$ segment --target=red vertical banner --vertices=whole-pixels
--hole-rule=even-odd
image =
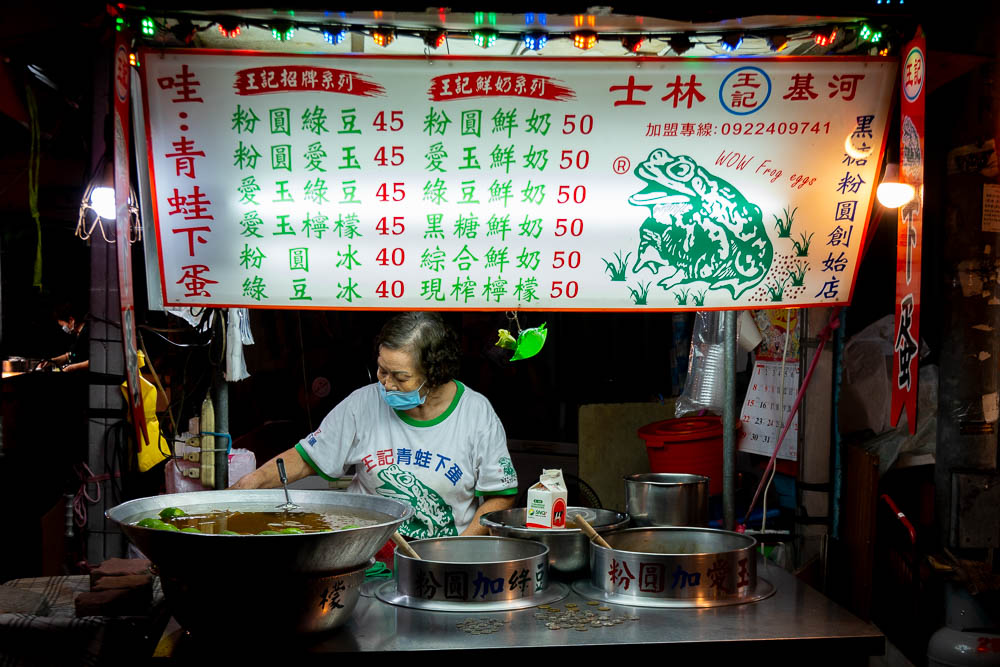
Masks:
[[[898,219],[894,354],[892,385],[891,424],[896,425],[905,406],[909,431],[915,434],[918,382],[920,294],[920,265],[922,245],[923,166],[924,162],[926,45],[922,30],[918,28],[915,38],[904,47],[901,76],[900,177],[900,181],[913,186],[915,191],[914,199],[899,208]]]
[[[129,60],[129,51],[126,33],[117,34],[113,64],[114,78],[114,112],[113,116],[114,156],[114,176],[118,278],[121,314],[122,339],[129,404],[136,433],[136,440],[139,450],[150,445],[145,423],[139,376],[135,331],[133,279],[131,270],[130,217],[128,203],[130,187],[129,132],[129,99],[131,70]]]

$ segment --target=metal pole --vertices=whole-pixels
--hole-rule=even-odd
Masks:
[[[214,368],[213,375],[212,391],[215,410],[215,432],[230,435],[228,383],[225,378],[225,358],[222,363]],[[214,452],[214,489],[219,490],[226,489],[229,483],[228,466],[229,461],[226,449],[231,446],[231,434],[229,438],[216,437],[214,447],[218,450],[224,450]],[[219,309],[216,314],[220,319],[223,342],[228,334],[228,318],[232,316],[228,310]]]
[[[723,529],[732,531],[735,527],[735,463],[736,441],[736,390],[735,386],[736,364],[737,311],[725,311],[723,326],[725,359],[724,368],[725,393],[722,419],[723,429]]]
[[[228,381],[227,383],[219,370],[220,376],[216,380],[214,389],[215,419],[215,430],[219,433],[229,434]],[[214,447],[219,451],[214,452],[215,460],[215,490],[221,490],[228,488],[228,456],[226,450],[229,444],[229,440],[217,436]]]

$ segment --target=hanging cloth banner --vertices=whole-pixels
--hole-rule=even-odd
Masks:
[[[901,78],[900,181],[914,186],[915,198],[900,208],[898,213],[895,329],[890,423],[896,427],[905,406],[909,431],[913,435],[917,427],[917,413],[921,260],[922,246],[923,171],[924,162],[926,45],[922,29],[918,28],[917,35],[903,50],[904,57]]]
[[[130,215],[128,205],[130,185],[129,138],[129,105],[130,71],[128,43],[125,32],[119,32],[116,39],[113,67],[114,107],[113,125],[114,148],[114,182],[116,213],[116,242],[123,350],[126,372],[127,396],[133,423],[135,428],[139,459],[144,460],[143,448],[151,446],[158,449],[158,443],[150,443],[146,429],[136,344],[133,282],[131,267]]]
[[[306,55],[176,49],[143,52],[141,72],[164,305],[175,307],[527,310],[675,310],[823,306],[850,302],[868,224],[898,62],[866,57],[698,59],[692,58],[511,58]]]

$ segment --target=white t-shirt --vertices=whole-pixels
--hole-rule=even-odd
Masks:
[[[459,534],[470,524],[477,508],[477,496],[513,495],[517,494],[517,477],[508,452],[505,430],[485,396],[456,381],[457,391],[452,403],[440,416],[432,420],[420,421],[389,407],[381,397],[376,382],[358,389],[336,406],[323,420],[319,428],[296,445],[296,449],[317,473],[327,479],[344,474],[351,465],[356,466],[356,474],[347,491],[382,495],[409,503],[415,510],[414,518],[400,527],[399,532],[411,538],[439,537]]]

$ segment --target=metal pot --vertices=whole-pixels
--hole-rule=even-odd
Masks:
[[[111,508],[105,513],[154,564],[160,573],[166,602],[182,626],[191,631],[216,632],[221,625],[244,630],[254,628],[291,632],[314,632],[331,629],[344,621],[356,602],[365,569],[398,526],[412,516],[414,510],[404,503],[377,496],[318,490],[289,490],[291,500],[305,510],[325,512],[370,513],[384,520],[373,525],[333,532],[283,535],[219,535],[163,531],[132,525],[140,519],[156,515],[165,507],[179,507],[190,513],[215,509],[247,511],[272,511],[285,500],[282,489],[259,489],[192,492],[137,499]]]
[[[501,537],[448,537],[412,541],[410,545],[421,558],[416,560],[397,550],[395,561],[397,593],[410,597],[433,601],[476,602],[504,602],[528,598],[545,589],[548,584],[547,546],[538,542]]]
[[[525,526],[526,508],[512,508],[485,514],[479,519],[481,524],[489,529],[491,535],[539,541],[549,548],[548,560],[550,573],[554,576],[571,579],[588,571],[589,565],[589,540],[579,528],[549,529],[529,528]],[[625,528],[629,521],[629,515],[612,510],[577,507],[568,507],[567,512],[567,526],[574,525],[573,517],[581,515],[601,534]]]
[[[334,532],[296,535],[243,535],[235,536],[172,532],[139,527],[132,524],[142,518],[155,516],[166,507],[239,510],[244,511],[272,511],[286,500],[282,489],[257,489],[192,492],[149,497],[129,501],[108,510],[105,516],[119,524],[124,533],[162,572],[204,574],[206,562],[224,564],[227,569],[240,568],[243,564],[255,570],[264,562],[271,570],[293,573],[322,573],[341,572],[365,565],[385,543],[398,526],[412,516],[413,510],[409,505],[379,496],[320,490],[289,490],[291,501],[306,509],[322,511],[373,512],[392,518],[374,525]]]
[[[586,596],[617,603],[638,606],[683,607],[710,607],[756,601],[773,593],[773,586],[757,577],[756,540],[748,535],[712,529],[687,527],[659,527],[655,528],[632,528],[604,536],[612,548],[608,549],[591,542],[591,580],[573,584],[576,590]]]
[[[662,473],[629,474],[625,479],[626,509],[635,526],[708,526],[709,477],[686,474]]]

